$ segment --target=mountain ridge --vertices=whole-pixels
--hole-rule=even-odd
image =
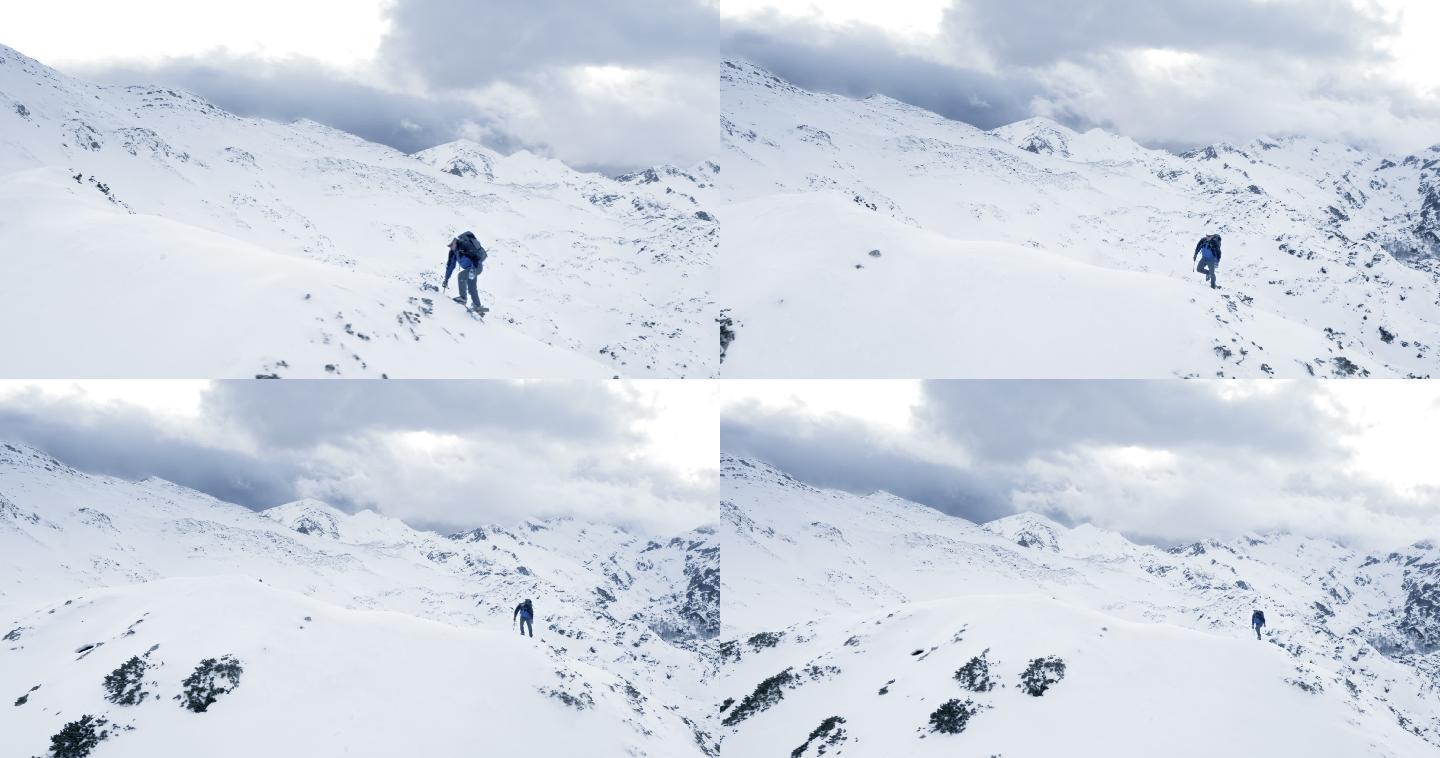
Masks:
[[[1069,528],[1037,514],[1015,514],[979,525],[938,512],[917,532],[912,510],[866,496],[801,485],[765,463],[726,454],[721,469],[722,533],[727,552],[722,592],[722,734],[725,748],[753,754],[794,749],[824,719],[843,718],[844,752],[863,754],[1071,755],[1075,745],[1105,746],[1106,754],[1206,755],[1248,743],[1286,751],[1304,743],[1316,755],[1418,756],[1432,753],[1440,741],[1436,691],[1440,679],[1439,616],[1431,599],[1440,583],[1440,553],[1427,544],[1376,552],[1352,549],[1329,540],[1276,533],[1160,549],[1084,524]],[[1065,664],[1063,678],[1039,700],[1015,691],[1022,667],[1053,654]],[[975,704],[971,725],[955,736],[928,730],[927,716],[949,699]],[[957,669],[976,658],[987,659],[998,689],[976,692],[957,684]],[[1269,617],[1264,643],[1245,627],[1257,607]],[[1246,719],[1243,740],[1223,716],[1261,710],[1267,719]],[[811,744],[798,755],[819,755]],[[1194,714],[1209,714],[1201,728]]]
[[[504,730],[506,719],[538,730],[553,719],[578,718],[576,738],[631,755],[716,755],[702,692],[714,675],[714,641],[719,632],[719,546],[713,527],[654,538],[576,519],[482,527],[451,535],[421,531],[371,511],[349,514],[315,500],[300,500],[259,512],[159,480],[135,481],[80,472],[34,447],[0,443],[0,567],[10,579],[0,586],[0,613],[7,637],[0,649],[0,680],[40,685],[21,706],[0,712],[0,729],[39,753],[47,736],[85,711],[121,726],[104,748],[119,755],[171,750],[207,739],[225,744],[218,754],[247,755],[260,748],[285,750],[287,729],[254,731],[256,723],[299,724],[270,694],[275,686],[314,694],[305,674],[315,660],[317,681],[352,681],[306,711],[323,720],[373,709],[351,701],[379,688],[401,688],[410,704],[392,713],[435,734],[411,741],[448,753],[466,750],[473,732],[443,726],[460,673],[470,670],[475,690],[454,700],[472,707],[513,695],[514,704],[474,713],[466,720]],[[100,703],[101,677],[133,654],[164,665],[157,686],[167,689],[202,658],[235,653],[246,667],[233,714],[208,727],[187,720],[168,698],[131,707]],[[377,738],[362,730],[323,733],[293,744],[327,740],[363,755],[382,755],[397,737]],[[535,637],[520,650],[511,618],[514,605],[527,596],[536,602]],[[500,679],[486,679],[494,657],[515,659]],[[372,668],[365,663],[384,634],[397,635]],[[436,672],[447,656],[462,656],[470,667]],[[406,645],[433,646],[436,654],[406,654]],[[74,665],[76,645],[95,646]],[[580,745],[558,734],[543,743]]]
[[[1440,335],[1440,302],[1435,295],[1440,266],[1440,162],[1426,153],[1387,157],[1329,141],[1257,139],[1252,148],[1216,146],[1177,155],[1095,129],[1082,133],[1036,118],[986,131],[915,108],[804,90],[750,64],[721,63],[722,136],[727,168],[719,182],[728,220],[719,298],[734,331],[723,371],[730,377],[808,376],[1073,377],[1141,378],[1434,376]],[[1195,240],[1208,232],[1225,235],[1218,292],[1207,287],[1191,261]]]

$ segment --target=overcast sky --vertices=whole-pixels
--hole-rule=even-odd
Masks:
[[[1249,531],[1286,530],[1382,549],[1440,537],[1440,469],[1434,455],[1440,448],[1440,386],[1430,382],[1374,381],[1321,383],[1312,381],[1197,382],[1167,381],[907,381],[725,382],[722,391],[722,449],[732,454],[758,457],[811,484],[863,493],[882,489],[973,521],[984,521],[1021,511],[1036,511],[1068,524],[1089,523],[1147,541],[1171,544],[1211,537],[1230,538]]]
[[[224,0],[200,3],[183,0],[80,0],[68,3],[0,2],[0,42],[68,73],[108,83],[169,85],[188,89],[235,113],[286,120],[307,117],[410,152],[466,136],[506,152],[526,148],[552,155],[574,166],[613,173],[664,163],[687,165],[715,156],[718,145],[718,18],[714,0],[607,0],[601,4],[547,0]]]
[[[717,387],[715,382],[304,381],[0,383],[0,441],[30,443],[80,470],[134,479],[157,476],[257,510],[310,496],[349,511],[370,508],[422,528],[461,529],[489,523],[512,524],[531,517],[570,516],[662,534],[682,531],[716,519],[716,470],[718,466]]]
[[[1413,152],[1440,141],[1440,48],[1433,41],[1440,24],[1440,4],[1429,0],[1020,0],[894,0],[882,4],[855,0],[724,0],[724,54],[747,58],[802,86],[856,96],[881,93],[987,129],[1032,116],[1048,116],[1076,128],[1104,127],[1151,146],[1178,149],[1221,141],[1244,143],[1261,136],[1308,135],[1394,152]]]

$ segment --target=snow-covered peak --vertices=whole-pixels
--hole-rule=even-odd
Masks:
[[[985,132],[912,106],[805,91],[743,61],[721,64],[722,143],[728,158],[716,182],[733,209],[725,232],[727,264],[717,270],[728,327],[727,376],[1136,377],[1431,376],[1440,364],[1440,304],[1432,297],[1440,267],[1440,167],[1430,153],[1391,160],[1338,142],[1299,138],[1216,145],[1179,156],[1097,128],[1080,133],[1046,118],[1029,119]],[[1224,258],[1213,290],[1191,260],[1196,241],[1209,232],[1224,234]]]
[[[723,479],[748,480],[790,488],[799,488],[804,489],[809,487],[785,472],[757,458],[738,457],[722,451],[720,459],[720,474]]]
[[[1078,134],[1065,126],[1046,117],[1033,117],[993,129],[991,133],[1022,149],[1035,154],[1054,155],[1061,157],[1070,157],[1070,143]]]
[[[46,737],[85,712],[136,728],[116,733],[141,753],[171,754],[166,745],[178,682],[203,658],[235,653],[249,671],[227,721],[238,730],[256,723],[297,724],[331,707],[353,714],[377,692],[404,691],[410,706],[386,705],[403,719],[421,724],[457,697],[448,689],[468,681],[470,719],[489,729],[494,713],[510,713],[494,730],[551,722],[565,713],[596,724],[591,747],[614,754],[715,756],[704,687],[714,673],[713,640],[719,629],[719,547],[712,532],[640,539],[578,518],[530,522],[541,531],[485,529],[489,539],[450,540],[370,511],[348,514],[317,500],[299,500],[257,513],[174,484],[81,474],[31,447],[0,447],[0,585],[4,670],[40,688],[0,714],[0,734],[23,736],[26,754],[43,752]],[[122,708],[101,700],[100,681],[123,661],[151,650],[162,703]],[[248,756],[256,744],[213,724],[197,727],[192,739],[242,746],[211,753]],[[521,645],[512,625],[512,609],[524,597],[535,603],[535,639]],[[301,707],[285,698],[321,678],[331,694]],[[327,734],[327,749],[364,755],[372,746],[349,743],[353,730]],[[434,742],[436,754],[462,754],[474,744],[454,742],[453,735]],[[431,662],[407,655],[374,658],[376,651],[430,650]],[[442,686],[433,667],[443,664],[455,677]]]
[[[503,157],[497,152],[488,147],[468,139],[460,139],[414,153],[415,158],[434,166],[447,173],[464,178],[475,178],[487,181],[496,181],[495,166]]]
[[[707,281],[719,231],[692,187],[687,191],[627,184],[525,152],[505,157],[472,142],[458,141],[411,156],[310,120],[287,123],[235,116],[183,91],[155,86],[98,86],[69,77],[21,56],[6,53],[0,66],[0,202],[13,222],[0,226],[0,248],[21,253],[0,258],[0,276],[18,293],[38,291],[37,279],[75,279],[91,266],[85,241],[105,238],[109,283],[91,298],[106,320],[78,318],[52,298],[11,296],[8,307],[31,315],[43,328],[0,331],[0,351],[12,375],[272,377],[712,376],[717,358]],[[491,254],[478,287],[490,314],[483,324],[439,292],[449,237],[462,229],[473,229]],[[84,340],[91,349],[58,354],[47,346]]]
[[[984,529],[1000,535],[1022,547],[1057,552],[1061,551],[1061,535],[1069,532],[1066,527],[1045,516],[1030,512],[1024,512],[987,522],[982,525]]]
[[[1172,552],[1130,542],[1117,534],[1085,524],[1068,529],[1041,515],[1023,512],[976,527],[927,508],[933,520],[917,531],[905,506],[831,490],[791,488],[774,476],[762,477],[739,472],[721,478],[725,550],[721,723],[726,747],[748,754],[818,755],[814,747],[873,755],[1068,755],[1076,744],[1104,744],[1110,754],[1206,756],[1268,746],[1326,756],[1430,756],[1440,744],[1440,616],[1433,598],[1440,589],[1440,560],[1427,549],[1363,557],[1329,540],[1275,534],[1231,542],[1204,540]],[[956,733],[931,732],[932,716],[949,700],[974,708]],[[1021,692],[1022,675],[1040,660],[1065,669],[1049,690]],[[1219,714],[1233,707],[1246,734],[1195,725],[1195,713]],[[1269,620],[1260,641],[1247,624],[1258,608]],[[1037,719],[1065,729],[1034,730]],[[1258,720],[1239,715],[1257,709],[1268,715]],[[1132,717],[1138,709],[1148,714],[1139,728]]]
[[[302,499],[263,510],[261,514],[299,533],[353,544],[386,544],[413,543],[424,539],[421,534],[398,519],[388,517],[367,509],[352,513],[347,513],[316,499]]]

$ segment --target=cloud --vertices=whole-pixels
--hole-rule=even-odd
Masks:
[[[464,134],[484,134],[492,147],[505,153],[524,148],[540,149],[540,143],[505,131],[497,114],[487,113],[465,97],[453,95],[423,96],[392,91],[303,56],[276,60],[218,50],[202,57],[175,57],[147,63],[121,61],[72,69],[79,75],[112,84],[157,84],[195,92],[225,110],[241,115],[287,122],[307,118],[409,153],[454,140]]]
[[[799,85],[854,96],[880,93],[986,129],[1032,116],[1047,116],[1079,130],[1100,126],[1151,146],[1178,150],[1223,141],[1243,143],[1261,136],[1304,135],[1387,151],[1413,151],[1431,143],[1440,127],[1440,101],[1404,82],[1388,49],[1401,28],[1399,18],[1376,5],[1334,0],[1235,0],[1140,3],[1118,0],[1079,3],[1062,0],[954,0],[931,38],[903,38],[863,23],[836,24],[764,13],[726,22],[724,52],[752,60]]]
[[[941,434],[961,441],[983,459],[1020,460],[1086,445],[1125,445],[1210,452],[1217,450],[1240,450],[1261,454],[1328,458],[1341,452],[1337,436],[1354,430],[1353,424],[1326,403],[1327,397],[1313,382],[1276,382],[1277,388],[1219,394],[1209,385],[1168,380],[1110,381],[1068,380],[1046,381],[1013,381],[927,382],[917,414],[920,423]]]
[[[629,424],[648,412],[644,404],[592,382],[564,381],[523,383],[447,380],[390,383],[381,389],[364,382],[302,381],[287,382],[216,382],[202,399],[202,412],[213,420],[249,434],[258,446],[300,449],[361,434],[425,430],[433,433],[472,436],[499,446],[519,435],[628,446],[640,443]]]
[[[857,98],[882,94],[982,128],[993,128],[1031,116],[1030,101],[1047,94],[1041,83],[1024,73],[1000,74],[938,62],[900,44],[878,28],[857,23],[834,27],[818,27],[804,21],[771,16],[765,27],[735,26],[728,31],[724,48],[726,55],[747,59],[806,89],[831,92]]]
[[[696,59],[703,60],[712,76],[718,42],[718,13],[710,3],[679,0],[609,0],[604,3],[562,3],[527,0],[489,0],[483,4],[467,0],[398,0],[389,11],[391,29],[382,43],[379,59],[408,73],[418,73],[430,86],[464,88],[576,66],[642,67],[659,62]]]
[[[713,156],[718,148],[718,94],[713,67],[719,42],[714,4],[700,0],[622,0],[605,4],[448,0],[397,0],[388,6],[388,29],[370,65],[344,70],[303,57],[270,58],[224,51],[145,62],[112,60],[72,69],[79,75],[115,84],[162,84],[192,91],[235,113],[286,121],[306,117],[409,153],[461,138],[475,139],[507,154],[521,148],[557,158],[579,169],[616,173],[663,163],[688,165]]]
[[[132,479],[158,477],[200,490],[220,499],[258,509],[292,500],[293,482],[303,470],[293,460],[266,460],[247,452],[215,446],[202,438],[204,431],[165,421],[137,406],[121,404],[96,405],[75,397],[55,397],[33,389],[0,397],[0,439],[32,445],[80,470]]]
[[[898,429],[838,415],[744,403],[725,408],[722,420],[722,448],[731,454],[758,457],[811,484],[862,493],[882,489],[978,523],[1022,510],[1042,513],[1068,524],[1089,523],[1147,541],[1171,544],[1207,538],[1232,538],[1248,531],[1286,530],[1387,548],[1440,534],[1440,489],[1423,485],[1406,492],[1365,472],[1350,441],[1365,428],[1329,391],[1314,382],[1216,383],[1165,381],[928,381],[907,429]]]
[[[751,403],[726,408],[721,419],[721,449],[734,455],[761,459],[817,487],[835,488],[862,494],[883,490],[973,521],[983,522],[1012,513],[1003,477],[996,477],[986,468],[928,453],[922,443],[898,436],[863,421],[839,415],[816,416],[795,409],[774,410]]]
[[[1242,54],[1257,50],[1327,60],[1337,56],[1377,56],[1376,40],[1395,31],[1394,20],[1371,14],[1347,0],[1324,0],[1255,2],[1251,0],[1169,0],[1163,3],[1137,3],[1130,0],[1088,0],[1082,4],[1065,0],[963,0],[948,7],[941,27],[955,42],[965,44],[983,43],[994,58],[1017,66],[1040,66],[1128,49],[1161,48],[1176,51]]]
[[[420,527],[446,530],[556,516],[569,516],[667,534],[714,520],[715,478],[689,475],[654,461],[645,451],[650,441],[634,430],[652,411],[639,397],[583,382],[216,382],[205,392],[195,416],[164,415],[122,402],[99,404],[80,394],[58,396],[31,390],[0,395],[0,439],[35,445],[80,470],[135,479],[154,475],[257,510],[302,497],[316,497],[346,510],[372,509]]]

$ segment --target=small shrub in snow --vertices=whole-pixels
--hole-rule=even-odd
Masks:
[[[110,735],[105,728],[108,722],[103,718],[97,718],[87,714],[77,720],[65,724],[59,732],[51,737],[50,755],[54,758],[86,758],[97,745]]]
[[[753,651],[757,652],[763,649],[776,647],[784,637],[784,632],[761,632],[751,636],[746,641]]]
[[[952,699],[939,706],[930,716],[930,731],[947,734],[957,734],[964,731],[970,719],[982,709],[969,699],[963,701],[956,699]]]
[[[595,707],[595,702],[589,693],[582,691],[577,695],[558,688],[540,687],[538,691],[570,707],[580,710],[585,710]]]
[[[988,649],[972,659],[954,673],[954,677],[963,688],[975,692],[987,692],[994,689],[995,683],[991,677],[988,660],[986,656]]]
[[[220,695],[231,692],[238,686],[243,669],[238,661],[233,656],[227,655],[219,659],[204,659],[188,677],[182,682],[183,692],[174,699],[181,701],[182,706],[194,712],[205,712],[209,706],[215,703]]]
[[[1021,675],[1020,679],[1022,691],[1036,697],[1043,695],[1049,688],[1063,679],[1065,675],[1066,667],[1062,659],[1055,656],[1048,656],[1043,658],[1033,659]]]
[[[734,340],[736,336],[734,320],[729,313],[729,309],[721,309],[719,317],[715,318],[719,325],[720,347],[720,362],[723,363],[730,345]]]
[[[120,705],[136,705],[142,702],[150,693],[143,690],[143,677],[148,666],[146,662],[138,656],[132,656],[131,658],[105,677],[103,684],[108,702]]]
[[[810,734],[806,741],[792,751],[791,758],[801,758],[813,742],[817,745],[815,753],[818,756],[824,755],[830,747],[837,745],[846,739],[846,732],[840,725],[845,723],[846,719],[840,716],[832,716],[821,722]]]
[[[790,667],[762,681],[751,694],[746,696],[722,721],[722,726],[733,726],[753,715],[762,712],[782,699],[786,688],[798,684],[799,678]]]

